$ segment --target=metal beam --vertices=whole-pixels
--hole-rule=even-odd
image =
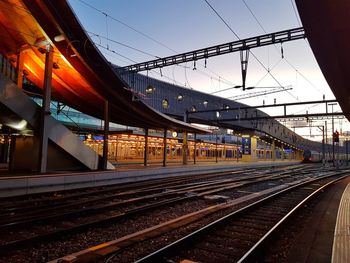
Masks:
[[[296,118],[301,118],[301,117],[305,118],[314,117],[333,116],[343,116],[346,114],[342,112],[335,112],[333,113],[319,113],[299,114],[284,115],[268,116],[261,116],[246,118],[234,118],[215,120],[217,122],[239,121],[248,121],[257,120],[276,119]]]
[[[312,104],[321,104],[325,103],[326,104],[330,103],[337,102],[336,100],[320,100],[319,101],[315,101],[297,102],[293,103],[273,104],[265,105],[251,106],[247,106],[231,108],[223,108],[225,109],[219,108],[221,109],[204,110],[191,112],[187,112],[187,115],[192,114],[204,113],[209,112],[218,112],[225,111],[223,112],[239,110],[252,109],[264,108],[275,107],[281,107],[294,106]]]
[[[122,73],[126,71],[127,72],[134,72],[132,73],[148,70],[169,66],[192,61],[196,61],[200,59],[205,59],[216,56],[249,49],[279,43],[295,40],[301,39],[305,38],[305,34],[304,30],[301,26],[300,28],[296,28],[262,35],[245,39],[200,49],[184,53],[157,59],[145,62],[135,64],[120,68],[115,68]]]

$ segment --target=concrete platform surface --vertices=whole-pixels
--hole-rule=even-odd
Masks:
[[[334,238],[332,254],[332,263],[341,263],[350,262],[350,182],[346,188],[344,192],[339,206],[336,224],[334,234]]]

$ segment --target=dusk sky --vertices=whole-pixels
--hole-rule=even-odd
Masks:
[[[118,0],[69,0],[83,26],[108,60],[120,66],[124,66],[153,59],[157,56],[162,57],[237,40],[239,40],[221,20],[204,0],[130,0],[126,1]],[[266,104],[272,104],[275,98],[280,103],[303,101],[321,100],[324,94],[327,99],[335,99],[317,64],[307,40],[297,40],[283,44],[283,60],[281,53],[281,44],[253,49],[249,59],[247,78],[247,86],[266,87],[290,86],[293,90],[239,101],[250,105],[261,105],[264,99]],[[278,31],[301,27],[294,0],[207,0],[212,6],[241,39]],[[193,70],[193,63],[167,67],[162,69],[162,78],[159,70],[150,70],[149,75],[156,78],[200,91],[211,93],[237,85],[241,85],[241,74],[239,52],[207,59],[208,68],[204,68],[204,61],[198,61],[196,65],[197,70]],[[232,89],[227,91],[214,94],[226,98],[265,90],[261,89],[246,91]],[[309,106],[292,109],[289,113],[321,111],[319,107],[313,107]],[[349,130],[347,120],[336,121],[336,129]],[[311,133],[318,136],[321,132],[314,128]],[[304,129],[297,132],[303,135],[310,132]],[[122,45],[130,46],[141,51],[136,51]],[[257,62],[254,55],[261,61],[264,67]],[[268,74],[266,69],[270,69],[273,78]],[[340,110],[336,105],[335,111]],[[311,139],[321,139],[316,137]]]

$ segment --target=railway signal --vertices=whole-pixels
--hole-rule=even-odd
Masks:
[[[336,130],[333,134],[333,140],[334,142],[338,142],[339,144],[339,132]]]

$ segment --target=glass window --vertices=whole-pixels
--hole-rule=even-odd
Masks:
[[[182,94],[178,94],[177,97],[177,101],[182,101],[184,97],[183,96]]]
[[[169,107],[169,101],[167,99],[163,99],[162,101],[162,105],[164,109],[168,109]]]
[[[155,87],[151,86],[153,85],[149,85],[145,88],[147,89],[145,90],[147,94],[153,94],[155,91]]]

